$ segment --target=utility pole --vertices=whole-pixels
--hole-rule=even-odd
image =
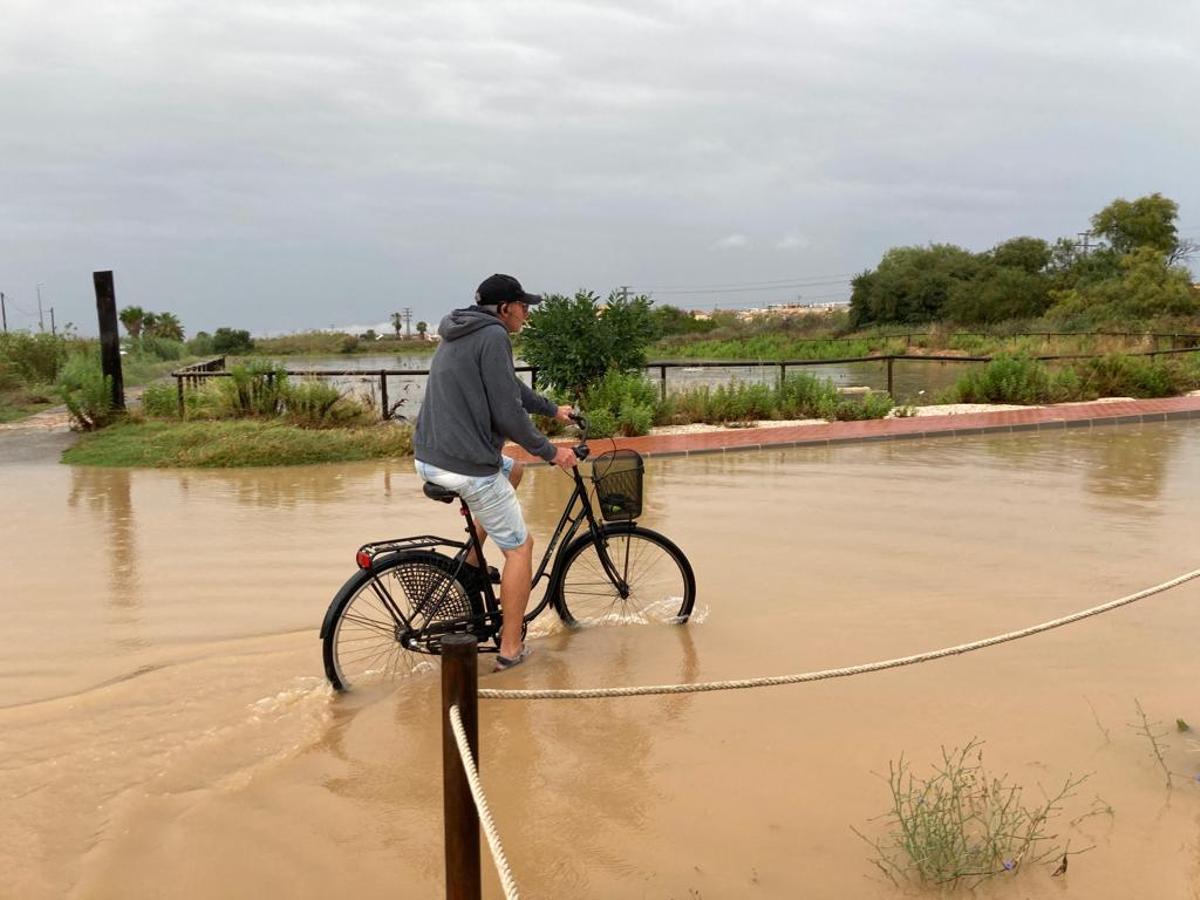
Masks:
[[[620,292],[622,301],[627,301],[628,299],[630,286],[626,285],[620,285]]]
[[[407,307],[402,309],[402,315],[405,325],[405,331],[406,337],[411,337],[411,325],[412,309]]]
[[[1090,248],[1090,238],[1095,235],[1090,231],[1076,233],[1078,236],[1082,238],[1082,252],[1085,257],[1089,254]]]
[[[5,296],[3,292],[0,292],[0,319],[2,319],[3,325],[3,331],[7,334],[7,324],[6,311],[4,303]]]
[[[44,282],[38,282],[35,287],[38,305],[39,325],[39,331],[44,333],[44,323],[41,294],[40,289],[43,283]]]
[[[56,335],[55,316],[54,307],[50,307],[51,331],[52,335]]]

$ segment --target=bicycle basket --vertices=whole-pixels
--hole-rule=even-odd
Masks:
[[[642,509],[643,480],[644,464],[641,456],[633,450],[622,449],[601,454],[594,459],[593,472],[597,498],[603,518],[608,521],[629,521],[638,517]]]

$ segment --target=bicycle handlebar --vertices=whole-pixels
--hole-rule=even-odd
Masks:
[[[580,431],[580,442],[573,449],[577,458],[581,461],[587,459],[590,451],[587,444],[589,425],[587,418],[581,413],[571,413],[570,417],[576,424]]]

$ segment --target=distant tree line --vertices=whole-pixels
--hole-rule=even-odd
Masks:
[[[979,254],[951,244],[899,247],[888,250],[877,267],[863,272],[853,279],[849,323],[854,329],[877,324],[916,324],[945,319],[959,324],[987,324],[1013,319],[1050,318],[1068,327],[1085,327],[1107,323],[1196,315],[1200,310],[1200,297],[1184,264],[1197,248],[1195,242],[1180,239],[1176,226],[1178,208],[1175,202],[1157,193],[1130,201],[1118,198],[1092,217],[1088,243],[1062,237],[1052,244],[1035,237],[1015,237]]]

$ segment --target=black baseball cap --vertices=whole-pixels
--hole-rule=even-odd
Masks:
[[[475,296],[476,303],[480,305],[498,305],[511,302],[519,302],[534,306],[544,299],[539,295],[526,293],[520,283],[515,277],[505,274],[494,274],[482,282],[477,289]]]

